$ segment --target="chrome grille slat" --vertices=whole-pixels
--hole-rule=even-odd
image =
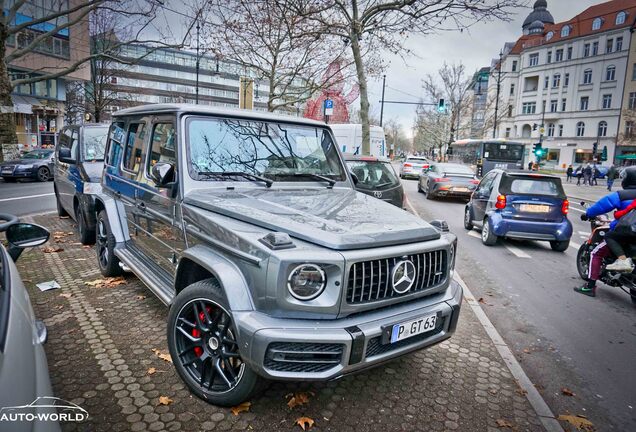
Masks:
[[[392,289],[391,280],[393,269],[397,263],[402,260],[404,256],[399,256],[375,260],[371,260],[354,263],[350,266],[346,294],[347,304],[360,304],[383,300],[400,296]],[[412,293],[424,291],[440,285],[447,279],[447,254],[445,250],[437,250],[410,255],[408,259],[414,264],[416,271],[415,280],[412,287],[405,295]]]

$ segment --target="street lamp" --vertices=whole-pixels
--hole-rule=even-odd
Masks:
[[[199,46],[200,40],[199,36],[200,32],[200,26],[198,18],[197,19],[197,23],[196,27],[197,33],[196,59],[196,91],[195,100],[196,104],[199,104],[199,77],[200,63]]]
[[[499,57],[498,72],[497,81],[496,100],[494,118],[494,123],[492,139],[496,138],[498,122],[498,118],[499,102],[501,83],[502,73],[502,66],[503,52],[504,51],[500,50]]]

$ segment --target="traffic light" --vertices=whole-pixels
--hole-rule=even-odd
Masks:
[[[537,157],[541,158],[543,154],[544,150],[542,148],[542,143],[535,143],[533,147],[533,152]]]
[[[441,98],[440,98],[438,102],[438,107],[437,109],[439,113],[445,113],[446,111],[445,99]]]
[[[608,153],[607,146],[604,146],[602,152],[601,157],[601,161],[607,161],[608,157]]]
[[[593,157],[595,157],[598,151],[598,142],[594,142],[593,144],[593,148],[592,151]]]
[[[535,123],[534,122],[532,130],[535,131],[537,130],[538,126],[538,125],[539,124]]]

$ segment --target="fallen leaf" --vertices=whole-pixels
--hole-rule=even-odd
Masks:
[[[301,417],[297,419],[296,420],[295,424],[299,425],[303,430],[307,430],[312,428],[314,424],[315,423],[313,419],[306,417]]]
[[[566,396],[575,396],[575,393],[574,393],[569,389],[565,387],[564,387],[562,388],[561,389],[561,393]]]
[[[156,369],[153,367],[152,367],[148,369],[147,373],[148,375],[152,375],[152,374],[156,373]]]
[[[153,349],[152,351],[156,354],[156,356],[165,361],[172,363],[172,360],[170,354],[166,353],[163,352],[157,349]]]
[[[248,412],[251,406],[251,402],[244,402],[239,405],[231,408],[231,412],[236,416],[237,416],[242,412]]]
[[[528,393],[527,392],[525,389],[519,388],[515,391],[519,394],[523,396],[524,396]]]
[[[58,295],[61,297],[63,297],[68,299],[68,298],[72,297],[72,293],[62,293]]]
[[[292,409],[297,406],[300,406],[309,403],[309,395],[314,396],[314,392],[297,392],[295,393],[286,395],[286,398],[292,396],[287,403],[288,407]]]
[[[142,300],[146,299],[146,296],[142,295],[138,295],[137,298],[138,300]]]
[[[114,277],[102,279],[98,279],[91,281],[85,282],[85,285],[94,287],[105,288],[112,288],[117,286],[122,285],[127,283],[124,277],[120,276],[121,277]]]
[[[580,415],[560,415],[557,419],[561,421],[565,421],[576,427],[577,430],[587,432],[591,432],[595,431],[594,424],[584,417]]]
[[[159,399],[159,404],[162,405],[170,405],[173,401],[173,400],[166,396],[160,396]]]
[[[485,303],[485,301],[483,297],[480,297],[478,300],[479,303]]]
[[[97,307],[99,308],[95,308],[95,311],[101,312],[105,309],[101,308]]]
[[[46,253],[56,253],[61,252],[65,249],[58,247],[52,247],[46,246],[48,247],[43,248],[43,252]]]
[[[497,419],[496,422],[498,427],[501,428],[506,428],[513,429],[514,427],[514,425],[510,422],[504,419]]]
[[[531,353],[530,349],[526,348],[525,349],[524,347],[523,352],[527,354]]]

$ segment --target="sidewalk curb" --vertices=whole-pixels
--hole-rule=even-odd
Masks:
[[[527,399],[535,411],[547,432],[565,432],[558,420],[536,388],[528,377],[510,349],[487,316],[470,290],[457,271],[455,271],[454,276],[455,281],[461,286],[464,292],[464,298],[479,321],[496,348],[507,367],[517,382],[520,388],[524,390]],[[414,214],[420,216],[407,197],[406,201],[409,208]]]

